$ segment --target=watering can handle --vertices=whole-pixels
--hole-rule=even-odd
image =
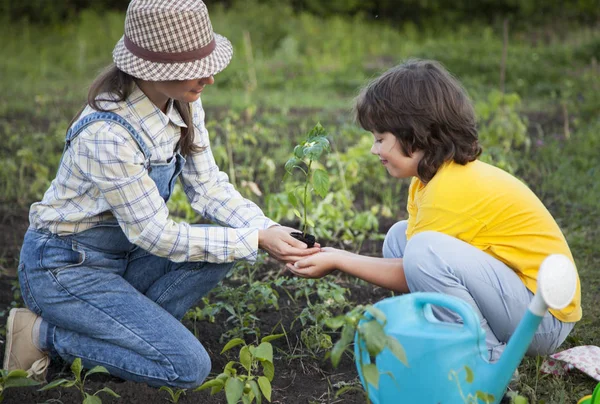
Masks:
[[[477,333],[480,327],[480,321],[477,315],[471,306],[461,299],[451,296],[438,293],[415,293],[414,302],[418,309],[424,310],[425,305],[430,304],[446,308],[458,314],[463,320],[464,327]]]

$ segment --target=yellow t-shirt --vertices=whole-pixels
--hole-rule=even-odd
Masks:
[[[563,254],[573,260],[569,247],[558,225],[543,204],[529,188],[513,176],[498,168],[480,161],[475,161],[463,166],[452,162],[444,164],[426,186],[415,176],[409,188],[407,239],[422,231],[436,231],[455,237],[472,245],[503,262],[515,271],[528,289],[535,294],[537,276],[540,264],[549,254],[558,253]],[[555,317],[564,322],[575,322],[582,318],[580,284],[578,279],[575,297],[568,307],[561,310],[549,310]]]

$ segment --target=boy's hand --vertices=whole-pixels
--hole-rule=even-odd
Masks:
[[[327,275],[338,268],[340,259],[343,259],[344,251],[329,247],[321,248],[321,252],[312,255],[298,261],[294,264],[287,264],[286,268],[291,272],[298,276],[306,278],[320,278]]]

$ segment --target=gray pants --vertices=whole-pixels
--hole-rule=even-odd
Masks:
[[[486,342],[490,355],[489,360],[496,363],[505,347],[507,342],[525,313],[533,295],[525,286],[513,270],[499,260],[471,245],[458,239],[442,233],[429,231],[416,234],[407,244],[406,235],[407,221],[402,221],[395,224],[386,235],[383,247],[383,257],[388,258],[403,258],[406,281],[411,292],[436,292],[458,297],[471,305],[481,320],[481,327],[486,331]],[[563,323],[547,312],[526,354],[531,355],[545,355],[553,353],[560,345],[574,327],[574,323]],[[461,322],[460,316],[446,309],[434,308],[434,313],[440,320],[450,322]]]

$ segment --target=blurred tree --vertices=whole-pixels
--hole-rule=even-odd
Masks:
[[[381,19],[395,22],[408,21],[425,24],[430,23],[460,23],[477,21],[487,23],[498,21],[507,17],[524,25],[530,24],[551,23],[568,20],[585,23],[600,23],[600,0],[412,0],[260,0],[259,2],[278,8],[287,6],[296,11],[306,12],[320,16],[365,14]],[[130,0],[1,0],[0,5],[0,15],[9,20],[28,20],[35,23],[57,23],[76,16],[81,10],[89,8],[100,10],[125,10]],[[225,7],[244,6],[246,0],[204,0],[209,8],[217,3]]]

